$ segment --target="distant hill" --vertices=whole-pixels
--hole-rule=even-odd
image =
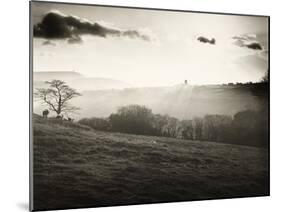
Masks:
[[[56,79],[61,80],[67,81],[83,77],[80,73],[72,71],[51,71],[49,72],[35,72],[33,73],[34,81],[44,81]]]
[[[112,79],[108,78],[90,78],[82,77],[80,78],[74,79],[71,81],[69,83],[70,86],[74,87],[79,90],[96,90],[115,89],[122,89],[128,87],[130,87],[130,84],[117,80]]]
[[[77,72],[34,72],[34,87],[36,88],[40,87],[44,87],[46,86],[44,82],[49,81],[55,79],[62,80],[68,83],[71,87],[75,88],[79,91],[88,90],[94,90],[115,89],[122,89],[130,86],[131,85],[122,81],[108,78],[92,78],[86,77],[81,74]]]

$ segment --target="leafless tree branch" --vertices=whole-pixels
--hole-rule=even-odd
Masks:
[[[70,105],[69,102],[72,99],[76,97],[81,96],[81,94],[74,89],[68,86],[64,81],[58,80],[54,80],[50,81],[46,81],[45,83],[49,85],[49,88],[42,88],[36,89],[36,91],[34,94],[35,99],[41,101],[43,104],[48,106],[50,110],[56,112],[57,115],[60,115],[61,113],[72,112],[79,110],[80,108],[73,106]]]

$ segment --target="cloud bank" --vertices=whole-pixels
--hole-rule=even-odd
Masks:
[[[247,34],[245,35],[240,35],[232,37],[233,41],[234,39],[234,44],[240,47],[244,47],[255,50],[263,50],[263,48],[259,41],[258,42],[257,38],[255,34]]]
[[[33,29],[34,37],[38,37],[48,39],[68,39],[68,43],[82,43],[81,35],[90,35],[104,37],[110,36],[125,37],[132,39],[139,39],[145,41],[151,41],[151,37],[138,30],[133,29],[127,30],[123,30],[111,27],[107,27],[101,24],[94,22],[75,16],[70,15],[66,15],[58,11],[50,11],[43,17],[42,21],[35,25]]]

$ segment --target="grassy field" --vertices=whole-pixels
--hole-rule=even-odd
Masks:
[[[265,195],[269,195],[268,156],[266,149],[201,141],[191,141],[160,137],[130,135],[126,134],[103,132],[92,130],[85,126],[58,120],[45,120],[34,114],[34,210],[88,207],[178,201]]]

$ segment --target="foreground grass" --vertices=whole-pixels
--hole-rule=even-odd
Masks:
[[[266,149],[235,145],[221,144],[210,142],[190,141],[159,137],[130,135],[118,133],[111,133],[95,131],[81,125],[52,120],[44,120],[36,116],[34,120],[34,206],[35,210],[103,206],[163,202],[235,197],[269,195],[268,179],[268,157]]]

